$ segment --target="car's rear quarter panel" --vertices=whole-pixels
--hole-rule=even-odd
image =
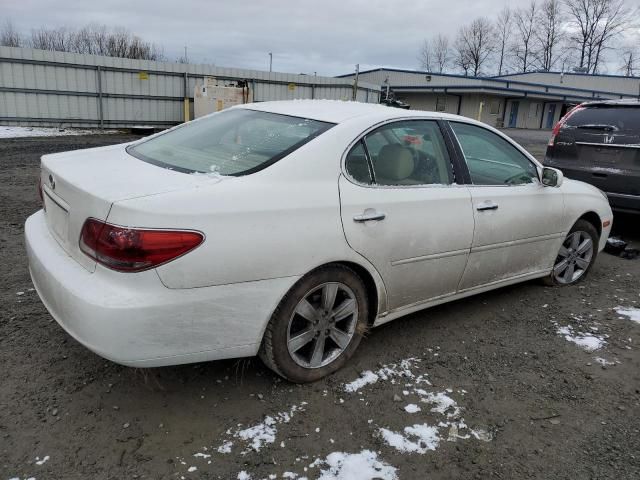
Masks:
[[[350,249],[345,239],[341,223],[338,184],[340,158],[347,142],[344,132],[331,130],[265,170],[246,176],[227,178],[213,186],[115,202],[107,220],[111,223],[152,228],[182,228],[202,231],[207,237],[201,246],[184,256],[157,269],[162,282],[169,288],[191,288],[301,275],[308,273],[314,267],[338,260],[351,260],[362,262],[362,258]]]

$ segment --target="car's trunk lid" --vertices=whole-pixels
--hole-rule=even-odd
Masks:
[[[101,220],[107,220],[112,204],[117,201],[163,193],[183,189],[210,185],[218,182],[225,178],[206,175],[192,175],[176,172],[141,161],[127,154],[124,145],[106,147],[47,155],[42,157],[41,168],[41,179],[44,197],[45,215],[49,230],[64,250],[90,272],[95,270],[95,261],[82,253],[79,247],[80,232],[86,219],[92,217]]]

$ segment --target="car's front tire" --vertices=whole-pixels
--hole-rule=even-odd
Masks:
[[[598,253],[599,235],[592,223],[581,219],[576,222],[569,232],[562,245],[555,260],[553,269],[549,276],[544,279],[544,283],[550,286],[560,286],[574,284],[584,279],[594,263]]]
[[[368,310],[368,299],[364,283],[357,273],[344,265],[331,265],[314,270],[295,284],[282,300],[274,312],[265,332],[259,354],[264,363],[275,372],[292,382],[303,383],[315,381],[340,369],[353,354],[367,328]]]

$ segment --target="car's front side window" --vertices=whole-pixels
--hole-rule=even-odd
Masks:
[[[437,121],[410,120],[391,123],[383,126],[369,133],[364,137],[365,151],[361,141],[354,146],[346,158],[346,171],[353,179],[361,183],[389,186],[409,186],[416,185],[451,184],[453,180],[449,155]],[[365,169],[365,160],[370,168]],[[373,172],[373,178],[369,175]]]
[[[516,185],[538,183],[538,174],[536,166],[526,156],[510,143],[498,135],[484,128],[466,123],[449,122],[463,151],[466,162],[473,184],[480,185]]]

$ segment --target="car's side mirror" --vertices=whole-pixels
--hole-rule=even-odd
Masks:
[[[544,167],[542,173],[541,181],[543,185],[551,187],[560,187],[562,184],[564,178],[563,174],[560,170],[553,168],[548,167]]]

